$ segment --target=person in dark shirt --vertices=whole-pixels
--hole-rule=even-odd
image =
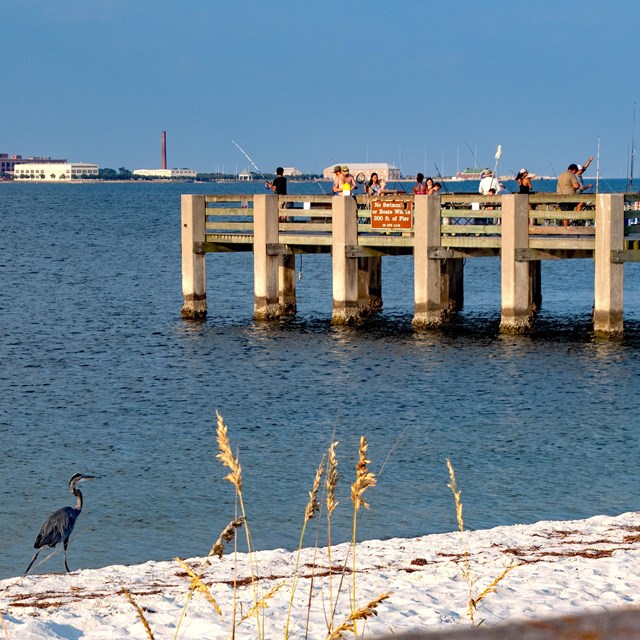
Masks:
[[[269,188],[277,195],[287,195],[287,180],[284,176],[284,171],[283,167],[277,167],[276,172],[276,176],[273,181],[266,183],[267,188]],[[288,218],[285,216],[279,216],[279,222],[287,222]],[[280,208],[288,208],[288,202],[280,202]]]
[[[287,195],[287,180],[284,176],[284,170],[281,166],[276,169],[276,176],[273,181],[266,183],[266,186],[272,190],[276,195]]]

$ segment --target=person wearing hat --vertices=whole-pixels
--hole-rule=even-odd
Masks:
[[[593,184],[584,185],[582,176],[587,168],[591,163],[593,159],[593,155],[592,154],[584,165],[579,164],[577,165],[578,169],[576,176],[580,185],[578,192],[579,194],[591,188]],[[574,210],[578,211],[582,211],[586,206],[584,202],[579,202]]]
[[[335,177],[332,189],[334,195],[343,195],[348,196],[359,187],[354,177],[349,172],[349,167],[346,165],[341,166],[337,164],[334,168]]]
[[[578,165],[573,163],[568,166],[567,170],[558,176],[556,192],[563,195],[572,195],[579,192],[581,185],[576,175],[578,171]],[[565,211],[571,210],[573,206],[569,203],[560,203],[560,210]],[[563,226],[569,227],[569,219],[563,219],[562,222]]]
[[[499,184],[497,179],[493,176],[493,172],[487,168],[482,173],[482,177],[480,181],[478,190],[480,194],[485,195],[490,195],[489,192],[492,188],[494,190],[494,194],[498,192],[499,188]]]
[[[522,168],[516,176],[516,181],[518,185],[519,189],[518,193],[523,194],[529,194],[533,193],[533,189],[527,168]]]

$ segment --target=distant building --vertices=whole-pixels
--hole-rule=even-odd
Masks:
[[[248,181],[253,179],[253,177],[251,173],[246,169],[244,170],[238,174],[238,180],[244,181]]]
[[[283,167],[284,171],[284,176],[291,177],[299,177],[303,174],[300,170],[295,167]]]
[[[0,174],[13,174],[15,165],[18,164],[36,164],[67,163],[66,159],[52,159],[49,157],[34,157],[24,158],[20,155],[11,155],[4,153],[0,153]]]
[[[359,173],[364,174],[365,180],[369,180],[372,173],[377,173],[380,180],[391,181],[400,180],[400,169],[392,165],[385,163],[348,163],[344,162],[339,164],[348,166],[351,174],[356,177]],[[335,164],[327,167],[323,171],[323,177],[326,179],[333,179]]]
[[[184,168],[180,169],[172,168],[174,169],[138,169],[133,171],[134,175],[146,177],[168,179],[195,179],[197,174],[194,170]]]
[[[454,177],[458,180],[480,180],[482,176],[482,172],[486,169],[475,167],[473,168],[467,168],[463,171],[458,171]]]
[[[99,168],[97,164],[83,163],[71,163],[63,162],[46,161],[42,162],[15,163],[14,167],[14,179],[24,181],[28,180],[33,181],[68,181],[81,178],[84,176],[90,176],[97,177],[99,172]]]

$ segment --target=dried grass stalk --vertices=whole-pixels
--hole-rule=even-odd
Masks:
[[[155,640],[152,632],[148,622],[141,608],[134,600],[131,594],[126,588],[122,588],[121,592],[127,599],[130,603],[136,610],[139,617],[144,627],[149,640]]]
[[[223,618],[222,611],[209,589],[202,581],[201,576],[198,576],[192,568],[179,558],[175,558],[175,560],[187,573],[191,579],[191,589],[193,590],[197,588],[205,597],[210,603],[221,618]]]
[[[456,516],[463,543],[463,561],[462,572],[468,588],[468,607],[467,612],[472,625],[474,625],[474,621],[475,601],[472,594],[473,585],[473,581],[469,559],[469,553],[464,532],[463,508],[461,498],[461,492],[458,488],[454,470],[451,462],[448,457],[446,461],[449,473],[450,481],[448,485],[453,494],[456,510]]]
[[[363,495],[367,489],[376,485],[375,474],[368,471],[368,466],[371,461],[366,458],[366,454],[368,447],[365,436],[361,436],[359,450],[359,459],[356,468],[356,479],[351,488],[351,496],[356,512],[362,507],[369,509],[368,503],[364,500]]]
[[[219,452],[216,457],[223,463],[223,465],[229,468],[230,472],[224,479],[229,481],[235,486],[238,493],[242,493],[242,483],[241,466],[237,457],[234,459],[228,437],[227,428],[221,415],[216,410],[217,422],[217,430],[216,432]]]
[[[516,568],[520,564],[513,564],[509,566],[498,576],[477,596],[473,600],[473,604],[476,609],[478,604],[478,603],[482,601],[485,597],[491,593],[495,593],[497,585],[501,582],[510,571]]]
[[[309,493],[309,501],[306,507],[304,521],[307,522],[319,511],[320,507],[318,500],[318,494],[322,476],[324,467],[325,457],[323,456],[322,460],[316,471],[316,472],[312,489]]]
[[[239,622],[241,622],[255,615],[261,610],[268,608],[268,601],[274,597],[274,595],[287,583],[283,582],[274,587],[264,595],[261,599],[254,603],[250,609],[243,615]]]
[[[221,533],[209,552],[208,556],[216,555],[218,558],[222,558],[224,551],[224,544],[232,541],[235,535],[235,530],[241,527],[245,521],[244,517],[239,517],[229,523]]]
[[[336,454],[336,448],[340,441],[335,441],[331,443],[328,454],[327,474],[325,483],[326,491],[326,499],[328,516],[329,518],[338,505],[338,503],[335,499],[335,494],[339,477],[338,468],[338,460]]]
[[[379,604],[390,597],[391,593],[383,593],[363,607],[352,612],[346,620],[339,626],[327,635],[326,640],[337,640],[344,637],[345,632],[357,633],[355,625],[357,620],[365,620],[378,614],[376,610]]]
[[[3,614],[0,611],[0,621],[6,640],[9,640],[8,632]]]

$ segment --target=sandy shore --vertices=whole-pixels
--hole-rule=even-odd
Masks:
[[[508,568],[506,575],[479,601],[473,618],[484,627],[521,619],[537,619],[559,614],[612,610],[640,602],[640,512],[611,517],[601,516],[575,521],[549,521],[466,533],[464,544],[460,532],[360,543],[356,551],[356,599],[358,608],[386,593],[391,595],[376,606],[377,615],[358,625],[359,638],[419,630],[439,630],[471,626],[467,610],[469,588],[463,574],[466,545],[474,599]],[[177,562],[150,562],[135,566],[112,566],[63,574],[42,574],[0,581],[0,604],[7,638],[20,640],[63,639],[150,638],[137,611],[121,590],[126,588],[140,607],[155,639],[173,637],[189,592],[189,577]],[[233,580],[236,566],[238,619],[249,612],[255,600],[247,554],[230,554],[204,565],[204,559],[190,559],[186,562],[197,570],[205,566],[203,581],[222,611],[220,616],[202,592],[195,592],[180,626],[179,638],[229,638],[234,600]],[[289,625],[291,638],[327,638],[327,617],[341,585],[339,569],[350,549],[346,544],[332,548],[333,573],[330,579],[327,550],[303,550]],[[260,552],[255,556],[257,597],[266,599],[263,623],[265,638],[283,638],[297,554],[278,549]],[[337,603],[334,628],[350,615],[351,574],[344,577]],[[257,638],[255,615],[238,623],[236,638]]]

